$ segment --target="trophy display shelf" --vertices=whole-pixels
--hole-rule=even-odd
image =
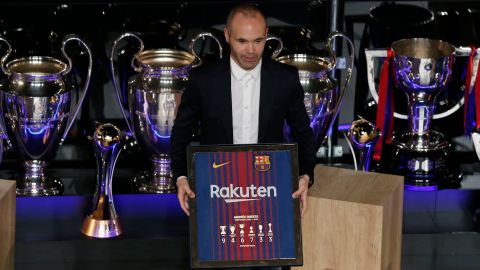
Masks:
[[[15,269],[30,269],[34,264],[37,269],[114,269],[159,269],[159,265],[167,269],[187,269],[189,264],[188,243],[188,219],[180,208],[175,194],[123,194],[114,196],[115,206],[123,226],[123,234],[117,238],[107,239],[96,239],[85,236],[80,231],[85,215],[91,209],[92,195],[78,196],[17,197],[17,216],[15,258]]]
[[[34,197],[17,197],[15,261],[15,269],[30,269],[34,264],[36,269],[44,267],[50,269],[70,269],[78,267],[82,269],[139,269],[150,269],[161,264],[170,269],[186,269],[188,265],[188,220],[180,208],[175,194],[138,194],[134,189],[132,179],[145,160],[141,157],[137,148],[124,150],[118,159],[113,176],[113,194],[116,208],[124,231],[123,235],[114,239],[95,239],[81,234],[82,224],[91,207],[97,180],[95,162],[91,145],[84,145],[79,141],[64,145],[45,173],[62,179],[65,189],[63,194],[54,196]],[[1,165],[0,178],[8,178],[18,174],[19,164],[11,157],[13,152],[8,152]],[[73,157],[69,157],[70,149]]]
[[[51,161],[45,172],[46,177],[52,177],[59,179],[63,182],[63,193],[57,195],[87,195],[95,193],[96,179],[96,165],[94,155],[94,150],[89,140],[76,138],[67,141],[59,150],[54,160]],[[115,183],[113,185],[113,190],[114,194],[128,194],[137,193],[133,181],[135,174],[138,170],[148,166],[149,161],[141,152],[137,144],[125,148],[117,160],[117,166],[114,172]],[[3,156],[2,162],[0,166],[0,178],[5,179],[18,179],[22,172],[22,167],[16,159],[13,151],[6,151]]]
[[[51,166],[53,168],[49,168],[46,173],[49,175],[53,175],[62,180],[64,187],[63,193],[55,196],[67,195],[70,196],[87,195],[95,193],[96,180],[96,169],[90,167],[76,168],[68,167],[64,168]],[[134,168],[120,168],[115,171],[114,175],[116,182],[113,186],[114,194],[129,194],[136,193],[133,184],[132,179],[135,172]],[[7,179],[15,179],[18,174],[18,170],[10,168],[0,170],[0,178]]]
[[[175,194],[114,194],[115,206],[124,229],[124,235],[114,239],[94,239],[81,235],[80,228],[85,216],[91,206],[95,180],[95,168],[89,172],[92,184],[90,193],[45,197],[17,197],[15,260],[15,269],[19,270],[36,268],[68,269],[189,269],[189,252],[188,219],[179,207]],[[458,189],[449,189],[423,192],[404,190],[402,253],[402,265],[411,265],[425,259],[426,252],[433,257],[437,254],[479,254],[475,247],[480,243],[479,228],[475,222],[475,210],[480,207],[480,175],[465,175],[465,187]],[[457,239],[463,243],[459,250],[456,244],[439,249],[433,241],[444,242],[446,238]],[[130,181],[128,176],[135,174],[134,169],[121,180]],[[69,176],[73,178],[71,183],[80,182],[75,176]],[[471,169],[479,171],[480,164]],[[304,240],[312,236],[303,234]],[[418,269],[413,266],[404,269]],[[306,211],[314,211],[312,206]],[[72,173],[65,169],[64,173]],[[73,171],[78,173],[81,169]]]

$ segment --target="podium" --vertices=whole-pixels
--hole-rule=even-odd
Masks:
[[[402,229],[403,193],[403,177],[394,175],[355,171],[351,170],[317,165],[315,169],[315,183],[309,191],[307,211],[302,221],[303,255],[304,263],[303,267],[296,267],[291,269],[326,270],[400,270]]]
[[[0,180],[0,270],[7,270],[14,269],[14,255],[15,233],[15,225],[16,203],[16,182],[14,181]]]

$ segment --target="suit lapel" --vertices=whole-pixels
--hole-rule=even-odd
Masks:
[[[232,113],[231,83],[230,58],[231,57],[225,57],[221,62],[220,69],[217,78],[221,81],[217,84],[212,82],[212,85],[218,85],[219,87],[217,94],[221,104],[222,108],[217,111],[222,112],[222,120],[226,136],[226,144],[233,144],[233,136]]]
[[[260,143],[265,142],[265,134],[267,125],[271,110],[272,102],[268,102],[271,101],[274,87],[271,86],[274,81],[272,77],[271,67],[268,59],[262,59],[261,76],[260,94],[259,111],[259,118],[258,141]]]

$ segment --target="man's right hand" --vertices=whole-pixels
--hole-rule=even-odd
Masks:
[[[177,191],[177,196],[181,207],[182,209],[186,214],[188,217],[190,214],[189,209],[189,205],[188,201],[190,197],[191,199],[195,198],[195,193],[190,189],[187,178],[183,176],[181,178],[180,176],[176,183],[178,192]]]

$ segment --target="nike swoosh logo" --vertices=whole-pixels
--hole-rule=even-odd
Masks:
[[[223,162],[225,163],[216,164],[215,161],[212,165],[213,168],[216,169],[224,166],[230,163],[232,161],[227,161],[229,162]]]

